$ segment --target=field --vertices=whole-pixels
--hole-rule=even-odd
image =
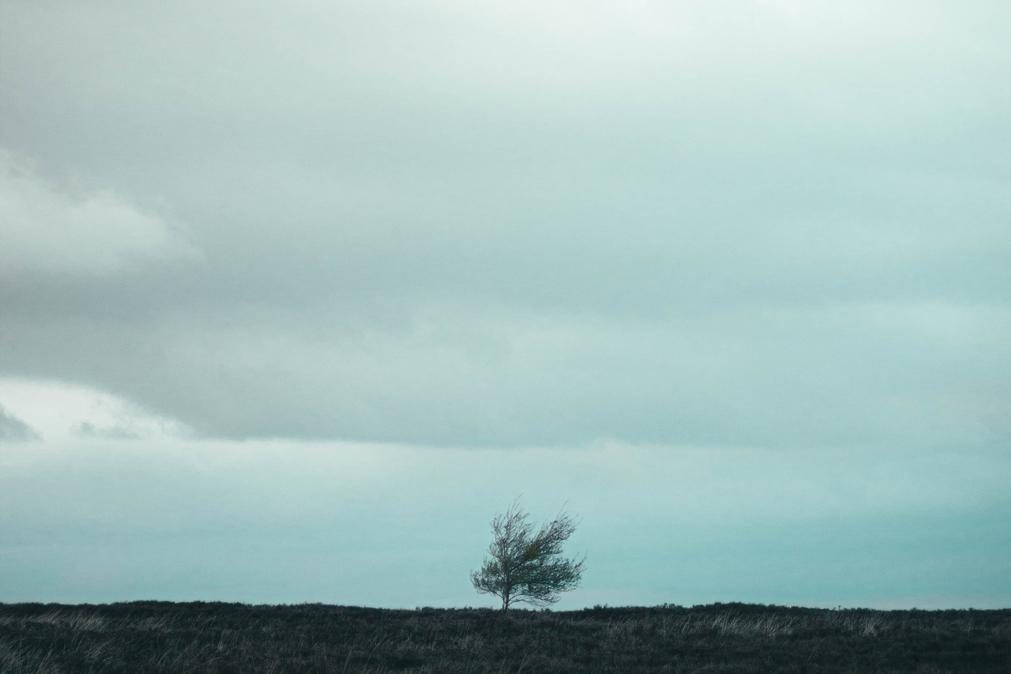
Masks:
[[[918,611],[831,610],[720,603],[696,607],[614,608],[602,607],[570,612],[445,609],[389,610],[321,605],[255,606],[237,604],[137,602],[106,605],[0,604],[0,673],[108,672],[446,672],[592,672],[749,673],[772,672],[1011,672],[1011,609],[991,611]]]

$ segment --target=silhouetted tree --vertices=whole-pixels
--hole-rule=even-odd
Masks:
[[[502,609],[506,610],[516,603],[526,603],[538,606],[545,606],[558,600],[558,593],[575,589],[580,581],[585,560],[568,559],[561,556],[563,544],[575,530],[575,521],[564,512],[535,531],[528,520],[529,515],[514,502],[506,512],[496,515],[491,522],[493,538],[488,550],[488,556],[480,570],[471,574],[472,584],[478,592],[498,596],[502,601]]]

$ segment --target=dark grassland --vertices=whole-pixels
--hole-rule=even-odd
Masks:
[[[567,612],[450,609],[388,610],[320,605],[252,606],[238,604],[139,602],[107,605],[0,604],[0,673],[94,672],[514,672],[669,672],[673,673],[850,672],[1011,672],[1011,609],[987,611],[917,611],[830,610],[721,603],[700,607],[598,608]]]

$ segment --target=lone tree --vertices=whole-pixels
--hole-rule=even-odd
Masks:
[[[488,556],[480,570],[471,574],[472,584],[478,592],[498,596],[502,601],[502,611],[517,603],[526,603],[537,606],[545,606],[558,600],[558,593],[575,589],[580,581],[585,560],[568,559],[561,556],[563,544],[575,530],[575,523],[571,517],[563,512],[537,530],[528,521],[529,516],[515,501],[506,512],[496,515],[491,522],[493,538],[488,551]]]

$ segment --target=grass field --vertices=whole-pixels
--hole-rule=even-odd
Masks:
[[[214,603],[137,602],[107,605],[0,604],[0,673],[101,672],[525,672],[706,672],[710,673],[811,672],[1011,672],[1011,610],[928,611],[831,610],[736,604],[718,604],[694,607],[616,608],[601,607],[569,612],[444,609],[389,610],[321,605],[260,606]]]

